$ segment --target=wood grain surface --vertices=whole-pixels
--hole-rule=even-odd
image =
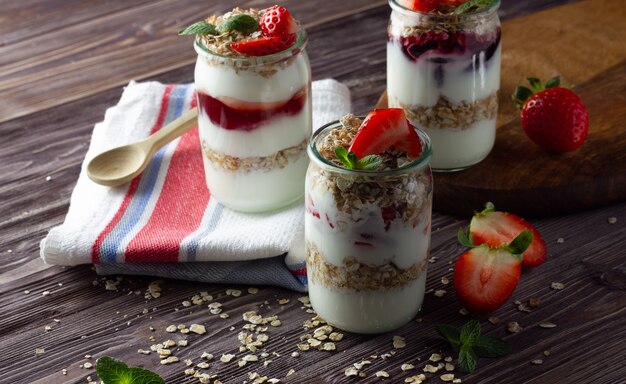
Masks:
[[[238,352],[237,334],[243,325],[242,313],[253,309],[264,315],[278,315],[283,325],[267,330],[270,338],[263,350],[280,354],[265,368],[262,363],[250,363],[243,368],[213,360],[206,372],[216,373],[223,383],[243,383],[252,370],[287,383],[398,383],[421,370],[432,352],[452,353],[434,333],[434,323],[462,324],[469,319],[461,314],[452,286],[441,283],[441,276],[451,277],[450,267],[462,249],[455,241],[456,231],[470,219],[434,212],[432,243],[427,288],[447,290],[441,299],[429,292],[419,318],[392,334],[365,337],[347,333],[334,352],[300,352],[299,358],[291,356],[305,331],[302,324],[311,317],[297,301],[300,294],[265,286],[256,295],[245,293],[247,288],[164,280],[162,297],[153,300],[143,298],[151,278],[122,277],[117,291],[108,291],[89,265],[69,268],[44,265],[38,257],[39,242],[51,227],[62,223],[94,123],[102,120],[106,108],[116,103],[122,91],[121,86],[131,79],[150,79],[165,82],[192,82],[194,54],[188,41],[171,36],[177,28],[213,11],[227,9],[232,2],[179,2],[33,1],[0,1],[0,138],[0,331],[0,383],[87,383],[87,377],[97,380],[94,370],[79,366],[106,354],[158,372],[169,383],[198,383],[184,374],[184,362],[161,366],[157,356],[136,353],[139,348],[148,349],[154,341],[187,338],[189,345],[173,352],[177,357],[199,363],[203,351],[219,355]],[[485,334],[504,337],[513,346],[513,353],[502,359],[481,359],[476,374],[457,374],[466,383],[625,383],[626,371],[622,360],[626,352],[626,270],[623,247],[626,240],[626,203],[622,203],[577,214],[533,221],[548,243],[548,260],[543,266],[525,272],[510,302],[493,314],[502,320],[496,325],[481,320]],[[373,106],[385,85],[385,31],[389,10],[384,1],[284,1],[309,28],[310,42],[308,49],[315,78],[334,77],[350,85],[355,113],[363,113]],[[225,320],[210,314],[207,307],[185,308],[181,302],[202,291],[209,291],[231,316]],[[504,1],[502,16],[508,19],[567,1],[537,0],[526,3]],[[377,357],[364,370],[368,377],[358,380],[344,376],[343,369],[376,353]],[[208,333],[201,335],[164,332],[168,324],[205,324]],[[541,306],[530,313],[519,312],[512,300],[525,301],[532,297],[541,298]],[[407,346],[384,361],[379,356],[393,350],[392,335],[406,336]],[[505,323],[517,320],[524,329],[516,334],[507,332]],[[245,292],[240,298],[224,295],[227,288],[240,288]],[[399,366],[406,361],[416,365],[415,371],[403,373]],[[390,378],[383,380],[373,375],[378,370],[388,371]],[[548,330],[536,326],[546,320],[558,325]],[[562,282],[566,288],[558,291],[550,288],[552,282]],[[429,375],[429,383],[440,383],[439,374]],[[246,3],[261,7],[269,2],[253,1]],[[277,300],[289,297],[290,303],[280,306]],[[541,365],[530,364],[535,359],[544,359]],[[289,369],[297,371],[287,378]]]
[[[626,9],[619,0],[596,0],[563,6],[513,20],[503,26],[502,84],[500,92],[498,126],[495,146],[488,157],[480,163],[461,172],[435,174],[434,207],[440,211],[456,214],[470,214],[486,200],[491,200],[501,209],[529,216],[546,216],[577,212],[626,200],[626,90],[626,45],[619,36],[626,35]],[[559,75],[565,85],[575,85],[574,90],[580,95],[588,110],[590,122],[588,139],[580,149],[564,154],[554,154],[546,152],[529,140],[520,126],[519,112],[509,98],[516,85],[526,83],[525,77],[531,76],[546,79]],[[388,103],[384,93],[377,105],[384,106]]]

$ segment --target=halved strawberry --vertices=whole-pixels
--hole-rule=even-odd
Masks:
[[[422,150],[421,142],[414,129],[406,118],[404,111],[400,108],[389,108],[373,110],[368,114],[362,123],[348,151],[354,152],[359,158],[373,154],[379,154],[389,149],[394,146],[406,151],[411,157],[418,157]]]
[[[295,35],[286,35],[284,36],[264,37],[232,43],[231,48],[237,52],[249,56],[263,56],[283,51],[295,43]]]
[[[505,302],[514,290],[521,274],[521,260],[519,254],[523,252],[532,240],[532,232],[525,230],[510,244],[506,244],[499,247],[491,247],[485,244],[477,246],[462,254],[455,264],[453,277],[455,290],[460,301],[470,312],[479,315],[494,311]],[[461,230],[459,234],[460,241],[463,235]],[[466,245],[472,245],[462,241]]]
[[[506,212],[496,211],[493,203],[487,203],[483,211],[474,215],[470,223],[469,231],[470,231],[474,244],[479,245],[484,243],[490,246],[495,247],[505,244],[513,240],[522,230],[527,229],[531,231],[533,235],[533,241],[523,255],[522,267],[533,267],[542,264],[546,259],[547,250],[545,242],[536,228],[521,217]]]
[[[277,36],[295,34],[298,30],[298,25],[287,9],[278,5],[274,5],[264,11],[263,15],[260,21],[260,24],[263,35],[268,36]]]

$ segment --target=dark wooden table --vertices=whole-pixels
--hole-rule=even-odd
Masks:
[[[199,380],[184,375],[184,358],[199,364],[203,350],[212,354],[237,353],[243,313],[254,309],[265,316],[278,315],[283,325],[268,331],[270,338],[262,350],[278,354],[266,368],[262,362],[252,362],[243,367],[214,360],[205,372],[214,373],[224,383],[244,383],[250,371],[292,383],[317,382],[403,382],[406,377],[420,373],[432,353],[452,354],[444,342],[435,336],[434,323],[464,324],[469,318],[462,314],[452,287],[441,283],[461,249],[455,240],[456,232],[469,219],[433,213],[432,255],[437,259],[429,267],[427,289],[446,289],[443,298],[428,294],[419,319],[390,334],[374,336],[346,335],[333,352],[310,351],[291,356],[305,331],[302,325],[312,317],[297,300],[301,294],[265,286],[256,294],[248,294],[246,288],[164,280],[160,298],[143,297],[152,278],[125,277],[117,281],[117,291],[106,290],[105,279],[98,277],[89,265],[69,268],[45,265],[39,258],[39,243],[50,228],[63,222],[94,124],[102,119],[106,108],[116,103],[129,79],[192,82],[195,57],[190,40],[176,36],[177,29],[205,15],[229,9],[233,2],[222,0],[212,2],[160,0],[97,1],[0,0],[0,351],[0,383],[83,383],[96,378],[94,369],[83,365],[105,354],[157,371],[169,383],[193,383]],[[626,383],[626,202],[565,217],[533,220],[548,244],[549,255],[547,263],[525,273],[510,301],[493,314],[502,321],[498,324],[481,321],[486,334],[502,337],[512,344],[513,353],[501,359],[481,359],[476,374],[454,373],[466,383]],[[372,107],[385,87],[385,30],[390,10],[384,0],[291,1],[284,2],[304,24],[310,33],[309,53],[315,79],[334,77],[351,87],[355,112],[362,113]],[[182,361],[162,366],[156,353],[141,355],[136,350],[185,335],[190,344],[173,352]],[[500,15],[505,20],[568,2],[564,0],[540,0],[521,2],[505,0]],[[182,302],[205,290],[223,304],[226,320],[211,314],[206,306],[186,308]],[[199,323],[207,326],[205,335],[166,333],[167,325]],[[364,379],[345,377],[344,368],[368,358]],[[528,313],[519,311],[513,300],[525,301],[540,297],[542,305]],[[406,337],[407,347],[395,350],[391,343],[394,335]],[[509,321],[517,321],[523,329],[518,334],[506,331]],[[244,290],[239,298],[224,294],[229,287]],[[268,1],[241,1],[242,6],[264,6]],[[429,383],[440,383],[440,373],[427,375]],[[402,363],[414,363],[414,371],[401,372]],[[380,369],[389,372],[387,380],[374,375]],[[557,328],[539,328],[538,323],[553,322]],[[563,290],[553,290],[550,283],[564,283]],[[380,355],[394,351],[395,355],[383,360]],[[279,299],[291,299],[281,306]]]

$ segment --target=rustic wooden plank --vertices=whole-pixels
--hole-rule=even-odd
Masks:
[[[343,368],[370,355],[390,352],[392,334],[376,336],[346,335],[335,353],[302,352],[299,358],[288,357],[304,332],[301,324],[312,316],[299,308],[298,294],[275,288],[263,288],[257,295],[225,296],[219,298],[231,317],[222,320],[207,312],[207,307],[183,309],[181,302],[204,289],[217,297],[230,287],[166,280],[162,298],[147,300],[142,296],[151,278],[123,278],[119,292],[106,291],[102,284],[92,285],[95,275],[89,266],[46,268],[36,261],[39,241],[48,229],[62,221],[94,123],[101,120],[105,109],[116,102],[122,91],[115,85],[107,90],[36,113],[0,124],[0,240],[0,383],[84,383],[88,375],[95,379],[94,370],[81,369],[85,354],[118,356],[133,365],[143,365],[162,374],[168,383],[195,383],[183,375],[183,363],[162,367],[154,354],[146,356],[136,353],[137,348],[148,348],[152,334],[159,341],[183,336],[164,333],[166,325],[195,322],[206,324],[208,332],[202,336],[189,334],[190,344],[174,354],[198,362],[202,351],[218,354],[237,351],[237,333],[242,326],[241,315],[246,310],[260,308],[261,314],[278,314],[284,325],[271,330],[267,350],[282,354],[266,368],[255,362],[242,368],[213,361],[207,372],[218,372],[224,383],[244,382],[248,370],[283,378],[291,367],[298,372],[282,382],[304,383],[311,382],[354,383],[343,375]],[[507,334],[504,323],[494,327],[483,321],[486,333],[507,338],[516,352],[504,359],[481,359],[478,373],[462,377],[469,383],[519,383],[588,382],[612,384],[623,381],[626,370],[620,359],[626,351],[620,340],[626,336],[625,295],[626,269],[622,248],[626,238],[626,203],[569,216],[534,221],[548,243],[549,262],[525,273],[511,300],[540,296],[544,303],[531,314],[520,313],[509,303],[494,313],[504,321],[515,320],[524,326],[522,334]],[[362,13],[316,24],[311,30],[310,56],[316,78],[334,76],[351,85],[356,112],[365,112],[384,88],[384,44],[376,45],[368,41],[383,37],[388,10],[380,6]],[[406,360],[421,368],[432,351],[450,352],[436,337],[431,325],[442,322],[460,325],[467,319],[457,313],[460,307],[450,286],[442,299],[428,295],[422,311],[423,323],[412,323],[394,333],[407,337],[408,346],[388,361],[376,359],[363,383],[380,382],[372,373],[381,368],[393,374],[388,383],[407,376],[398,369]],[[431,255],[438,258],[429,267],[427,288],[442,289],[441,276],[451,276],[450,264],[462,250],[454,239],[458,228],[467,224],[467,219],[434,213]],[[162,82],[187,82],[192,80],[192,63],[156,77]],[[335,38],[354,28],[363,31],[362,40]],[[539,357],[545,348],[553,352],[539,367],[528,362]],[[550,331],[532,326],[547,319],[559,325]],[[551,281],[566,282],[566,289],[557,292],[548,288]],[[275,300],[287,297],[292,300],[282,310]],[[36,356],[33,349],[44,346],[46,353]],[[608,224],[607,217],[617,217],[617,224]],[[40,294],[45,290],[53,292],[48,297]],[[67,377],[61,374],[63,367],[68,369]],[[45,325],[54,327],[46,334]]]
[[[230,6],[230,2],[222,1],[208,4],[189,1],[162,0],[108,15],[89,22],[74,25],[49,33],[34,40],[25,41],[0,48],[0,98],[7,102],[0,104],[0,122],[87,96],[117,86],[125,84],[132,79],[144,79],[194,62],[196,55],[191,46],[191,38],[178,37],[176,33],[181,27],[197,20],[201,16],[223,11]],[[377,6],[385,7],[385,1],[379,0],[374,3],[364,0],[353,0],[349,2],[333,2],[326,7],[315,7],[312,2],[300,2],[286,3],[306,27]],[[270,0],[261,3],[255,2],[255,6],[270,5]],[[249,1],[241,6],[251,6]]]
[[[0,8],[2,12],[0,16],[0,46],[7,45],[30,38],[34,38],[71,25],[95,19],[114,12],[146,3],[150,0],[134,0],[119,2],[105,2],[97,0],[65,0],[59,1],[39,0],[17,1],[0,1]]]

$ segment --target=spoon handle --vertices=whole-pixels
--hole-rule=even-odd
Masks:
[[[161,129],[153,134],[145,140],[143,144],[155,151],[171,141],[185,133],[189,130],[197,125],[197,118],[198,112],[197,108],[193,108],[184,113],[178,118],[171,122]]]

